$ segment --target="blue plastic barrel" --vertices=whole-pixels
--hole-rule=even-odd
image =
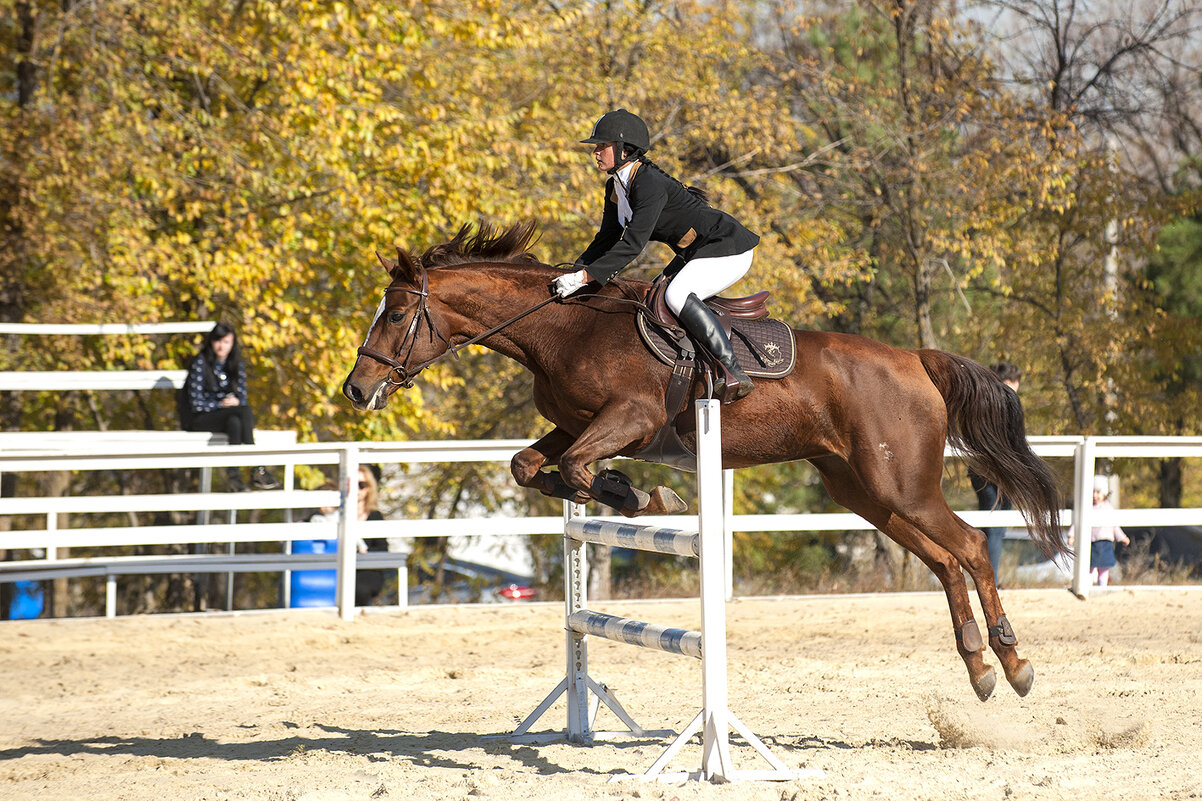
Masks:
[[[44,595],[41,582],[27,580],[13,582],[13,596],[9,608],[9,620],[38,619],[44,610]]]
[[[324,607],[334,606],[336,602],[337,570],[295,570],[291,571],[290,596],[290,607],[295,608]],[[337,553],[337,539],[330,540],[296,540],[292,542],[292,553]]]

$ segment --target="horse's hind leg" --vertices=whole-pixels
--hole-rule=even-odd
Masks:
[[[954,556],[958,564],[955,571],[961,586],[966,587],[960,566],[973,578],[988,628],[989,644],[1002,665],[1008,682],[1021,697],[1027,695],[1033,683],[1034,671],[1029,662],[1018,655],[1014,633],[1006,617],[997,592],[984,534],[961,520],[941,498],[927,505],[929,513],[907,514],[908,519],[920,536],[925,535],[935,546]]]
[[[979,628],[974,618],[969,595],[961,566],[953,554],[934,542],[906,520],[893,515],[883,530],[890,537],[917,556],[931,569],[944,588],[952,618],[957,650],[964,661],[974,690],[981,701],[987,700],[995,689],[996,679],[993,668],[985,663],[983,657],[984,646]]]
[[[983,701],[989,698],[996,684],[995,671],[983,661],[984,644],[978,627],[972,615],[971,603],[960,564],[950,552],[934,543],[913,525],[871,498],[847,463],[838,457],[810,460],[819,470],[828,491],[836,502],[859,514],[896,542],[918,557],[935,575],[943,587],[948,603],[956,639],[956,647],[967,668],[973,688],[979,699]]]
[[[1017,639],[1003,609],[996,587],[983,533],[970,526],[949,510],[951,516],[969,545],[960,553],[966,554],[962,562],[974,581],[979,599],[988,625],[988,638],[990,646],[1002,665],[1008,681],[1019,696],[1026,696],[1030,690],[1034,680],[1034,671],[1028,660],[1021,658],[1016,649]]]

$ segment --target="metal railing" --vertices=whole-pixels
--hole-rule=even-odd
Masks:
[[[562,515],[515,517],[501,516],[370,521],[357,520],[357,492],[350,491],[361,462],[402,463],[506,462],[529,442],[524,440],[377,443],[367,442],[208,447],[176,442],[157,445],[142,441],[124,448],[109,442],[80,443],[81,451],[67,441],[59,444],[70,453],[6,450],[0,454],[0,472],[36,473],[50,471],[210,469],[214,467],[267,465],[283,467],[283,491],[214,494],[206,487],[194,494],[0,498],[0,515],[44,516],[44,527],[0,532],[0,549],[40,549],[46,557],[21,563],[0,563],[0,581],[6,580],[4,571],[34,568],[34,560],[51,574],[60,549],[164,544],[276,542],[316,538],[318,526],[338,539],[337,611],[346,620],[354,614],[355,542],[360,538],[409,538],[466,535],[504,536],[563,533]],[[1032,448],[1043,458],[1074,458],[1073,509],[1060,511],[1060,523],[1084,532],[1096,525],[1202,525],[1202,508],[1092,510],[1092,479],[1098,459],[1202,458],[1202,437],[1166,438],[1102,437],[1031,437]],[[871,530],[872,525],[853,513],[730,515],[731,532]],[[156,511],[185,510],[198,512],[199,524],[58,528],[58,515]],[[237,513],[248,510],[320,508],[338,506],[337,523],[236,523]],[[294,489],[294,470],[297,465],[337,466],[339,491],[303,491]],[[1072,590],[1083,598],[1089,592],[1089,537],[1076,537]],[[1017,511],[971,511],[957,512],[969,525],[1022,527],[1024,522]],[[696,516],[642,518],[646,524],[693,527]],[[118,557],[90,557],[91,565],[110,563],[119,571]],[[203,519],[218,512],[227,512],[229,522],[218,523]],[[725,471],[726,492],[733,489],[733,471]],[[726,560],[728,597],[733,566]]]

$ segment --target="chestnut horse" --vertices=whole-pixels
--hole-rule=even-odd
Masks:
[[[997,679],[983,658],[984,643],[974,618],[963,570],[972,576],[986,620],[989,643],[1017,694],[1028,694],[1034,671],[1016,652],[1016,640],[997,593],[983,533],[966,524],[951,510],[941,492],[945,442],[949,439],[975,471],[993,481],[1025,516],[1033,539],[1048,556],[1065,551],[1056,520],[1061,498],[1049,469],[1028,447],[1019,397],[986,368],[969,359],[936,350],[903,351],[856,335],[794,330],[798,367],[788,378],[757,381],[755,392],[723,409],[722,453],[726,469],[805,459],[817,469],[831,497],[917,556],[939,579],[948,598],[957,648],[980,700],[990,697]],[[527,223],[499,233],[484,225],[473,234],[466,225],[450,242],[432,247],[418,258],[398,248],[396,261],[380,257],[390,281],[342,391],[357,410],[379,409],[426,366],[474,341],[521,363],[533,374],[535,407],[555,428],[512,458],[512,472],[519,485],[580,502],[601,499],[630,516],[677,511],[681,505],[670,491],[643,492],[594,475],[589,465],[598,460],[639,454],[666,422],[665,393],[672,369],[651,356],[637,335],[631,295],[647,291],[646,283],[621,279],[561,301],[548,288],[561,269],[539,263],[528,251],[535,227]],[[674,422],[687,446],[694,447],[692,405],[687,403]]]

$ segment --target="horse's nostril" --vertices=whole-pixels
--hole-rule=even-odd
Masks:
[[[353,403],[360,403],[364,399],[360,389],[349,381],[344,384],[343,392]]]

